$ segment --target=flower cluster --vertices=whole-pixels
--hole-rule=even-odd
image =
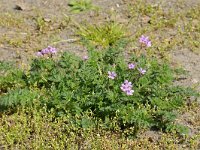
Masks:
[[[108,78],[113,79],[118,75],[114,72],[108,71]]]
[[[140,43],[144,44],[148,47],[151,47],[151,41],[150,41],[148,36],[146,36],[142,35],[139,40]]]
[[[123,84],[122,84],[120,88],[122,88],[120,89],[128,95],[133,95],[134,90],[132,90],[132,83],[127,80],[125,80]]]
[[[43,49],[42,50],[37,52],[37,56],[42,56],[46,54],[52,54],[50,55],[55,54],[56,54],[57,51],[56,48],[49,46],[47,48]]]
[[[127,80],[125,80],[124,83],[122,83],[120,88],[122,88],[120,89],[128,95],[133,95],[134,90],[132,88],[132,83]],[[113,79],[115,79],[117,75],[116,73],[112,71],[113,72],[109,71],[108,72],[108,78]],[[142,68],[138,68],[138,70],[140,73],[140,74],[144,75],[146,72],[146,70]],[[137,66],[135,64],[131,63],[129,63],[128,66],[129,69],[133,69]]]

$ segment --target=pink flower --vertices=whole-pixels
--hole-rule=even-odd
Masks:
[[[138,70],[141,74],[145,74],[146,72],[146,70],[142,68],[139,68]]]
[[[43,56],[43,55],[40,51],[35,54],[38,56],[38,57]]]
[[[150,41],[148,36],[146,36],[142,35],[139,40],[140,43],[144,44],[148,47],[151,47],[151,41]]]
[[[88,60],[89,58],[86,54],[84,57],[83,55],[83,60]]]
[[[55,54],[57,52],[56,48],[49,46],[46,48],[41,50],[41,52],[43,55],[46,54]]]
[[[130,69],[134,69],[135,68],[135,64],[131,63],[129,64],[128,65],[129,70]]]
[[[114,72],[108,71],[108,78],[113,79],[118,75]]]
[[[126,93],[128,95],[133,95],[134,91],[135,90],[127,90]]]

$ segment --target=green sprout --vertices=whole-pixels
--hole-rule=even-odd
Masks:
[[[90,0],[71,0],[68,5],[71,7],[71,11],[75,13],[77,13],[89,10],[93,10],[97,8],[98,7],[93,6],[92,1]]]
[[[114,22],[108,22],[101,25],[88,25],[85,27],[79,27],[79,29],[78,34],[84,39],[88,41],[92,44],[96,46],[106,47],[114,45],[117,41],[123,38],[125,38],[126,34],[126,32],[125,27],[121,24]]]

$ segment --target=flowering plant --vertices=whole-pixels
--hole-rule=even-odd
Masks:
[[[186,98],[192,93],[182,88],[172,86],[173,76],[172,71],[166,62],[160,64],[155,58],[147,58],[145,55],[137,56],[133,54],[128,61],[122,56],[123,44],[119,42],[118,44],[103,51],[88,50],[88,57],[81,58],[69,53],[63,53],[59,59],[44,59],[38,58],[32,61],[30,70],[24,75],[22,71],[17,75],[19,83],[13,82],[6,73],[6,82],[1,82],[5,80],[0,80],[0,85],[4,85],[2,91],[6,91],[0,98],[0,105],[2,108],[13,107],[20,105],[34,104],[35,100],[39,100],[41,107],[47,106],[47,109],[55,111],[55,116],[65,116],[66,113],[72,116],[78,116],[79,119],[72,121],[82,127],[88,124],[96,125],[96,122],[101,123],[101,125],[108,129],[117,129],[123,130],[135,127],[132,133],[136,134],[141,128],[154,127],[165,130],[172,125],[175,118],[174,112],[183,105]],[[49,47],[40,51],[41,55],[51,55],[56,53],[55,48]],[[88,122],[81,120],[82,116],[87,115],[90,111],[93,115]],[[112,122],[115,122],[114,127]],[[14,89],[17,87],[21,89]],[[15,75],[16,72],[11,75]],[[34,91],[31,89],[37,89]]]

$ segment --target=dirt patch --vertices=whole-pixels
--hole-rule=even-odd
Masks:
[[[196,87],[200,92],[200,67],[199,69],[200,63],[200,58],[199,54],[196,54],[187,49],[182,49],[184,50],[174,51],[172,54],[173,59],[174,63],[175,63],[180,66],[184,68],[188,73],[188,75],[187,75],[180,80],[176,82],[177,84],[190,87]]]

